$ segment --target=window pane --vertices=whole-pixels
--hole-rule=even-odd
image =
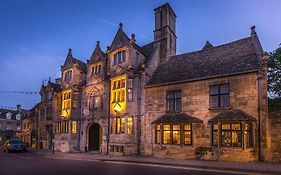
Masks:
[[[116,84],[116,81],[114,81],[113,88],[114,91],[117,87]]]
[[[184,134],[184,144],[187,145],[191,145],[191,131],[185,131]]]
[[[214,146],[218,145],[218,131],[213,131],[212,136],[212,140],[213,138],[212,143]]]
[[[211,86],[210,89],[210,95],[215,95],[219,94],[219,86]]]
[[[174,97],[174,93],[173,92],[169,92],[167,95],[167,99],[173,99]]]
[[[127,118],[128,122],[127,120],[128,124],[128,134],[132,134],[133,132],[133,117],[129,117]]]
[[[245,140],[245,145],[248,147],[252,147],[252,132],[250,131],[245,131],[245,136],[244,134]]]
[[[174,131],[175,130],[180,130],[180,125],[172,125]]]
[[[175,102],[175,109],[173,110],[180,111],[181,109],[181,99],[176,99]]]
[[[180,144],[180,131],[173,131],[172,135],[173,133],[173,137],[172,144]]]
[[[158,125],[160,124],[156,125],[156,130],[160,130],[160,125]]]
[[[115,133],[120,134],[121,128],[121,118],[118,117],[117,120],[117,132]]]
[[[115,54],[114,57],[114,65],[117,65],[117,54]]]
[[[237,147],[241,147],[242,141],[241,135],[241,131],[232,131],[232,146]]]
[[[168,100],[167,103],[168,107],[167,105],[168,111],[174,111],[174,103],[173,102],[175,101],[171,100]]]
[[[121,82],[121,88],[125,88],[125,79],[122,79]]]
[[[185,124],[184,126],[184,130],[191,130],[191,124]]]
[[[176,91],[175,94],[175,98],[181,98],[181,91]]]
[[[213,130],[218,130],[218,124],[213,124]]]
[[[219,107],[219,96],[210,96],[210,102],[211,108],[215,108]]]
[[[123,62],[127,61],[126,60],[126,51],[122,51],[122,54]]]
[[[229,94],[225,94],[227,95],[221,95],[220,98],[220,107],[228,107],[229,105]]]
[[[220,94],[229,93],[229,85],[227,84],[222,84],[224,85],[220,85]]]
[[[251,130],[251,123],[245,123],[245,130]]]
[[[222,131],[222,146],[225,146],[230,147],[231,145],[231,132],[229,131]]]
[[[222,124],[222,130],[230,130],[230,124]]]
[[[163,130],[170,130],[170,125],[166,124],[164,125],[163,126]]]
[[[231,124],[231,129],[234,130],[241,130],[241,126],[239,122],[238,124]]]
[[[124,133],[125,127],[125,118],[123,117],[122,116],[121,121],[120,132],[123,133]]]
[[[116,118],[112,118],[112,120],[111,133],[117,134],[116,133],[116,125],[117,119]]]
[[[163,144],[170,144],[170,130],[166,131],[163,131]]]

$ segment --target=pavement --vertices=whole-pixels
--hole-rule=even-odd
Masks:
[[[38,155],[48,157],[58,158],[62,159],[79,160],[96,161],[119,162],[127,163],[148,164],[170,166],[187,167],[201,169],[215,170],[239,171],[241,172],[257,174],[257,173],[264,174],[281,174],[281,163],[261,162],[231,162],[219,161],[185,160],[181,160],[169,159],[157,158],[149,156],[120,156],[102,155],[98,153],[93,152],[81,153],[71,153],[55,152],[53,155],[51,150],[37,149],[29,149],[29,151]]]

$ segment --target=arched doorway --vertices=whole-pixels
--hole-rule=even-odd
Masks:
[[[90,126],[89,130],[88,145],[88,150],[91,151],[98,151],[100,150],[101,138],[101,128],[99,124],[98,123],[94,123]]]

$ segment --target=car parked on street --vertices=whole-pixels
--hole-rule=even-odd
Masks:
[[[3,151],[5,152],[9,152],[7,153],[14,151],[21,151],[26,152],[27,150],[26,146],[25,146],[24,142],[18,139],[9,139],[11,140],[7,140],[4,144],[3,147]]]

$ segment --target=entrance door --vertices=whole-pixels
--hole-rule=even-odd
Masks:
[[[91,151],[99,151],[100,147],[100,125],[96,123],[94,123],[89,129],[89,145],[88,150]]]

